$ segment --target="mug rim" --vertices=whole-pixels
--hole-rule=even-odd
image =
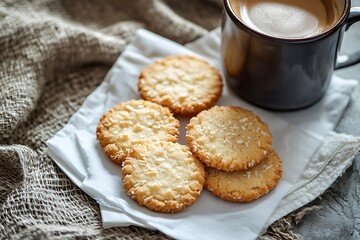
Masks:
[[[230,1],[233,1],[231,0],[224,0],[224,3],[225,11],[229,16],[232,20],[235,25],[239,26],[252,33],[262,38],[269,39],[273,41],[282,42],[290,42],[288,43],[295,42],[309,42],[314,41],[327,36],[338,30],[341,27],[348,17],[350,10],[351,7],[350,0],[345,0],[345,4],[344,9],[339,19],[330,28],[323,32],[319,34],[313,36],[301,38],[294,38],[278,37],[266,34],[256,30],[250,27],[243,22],[235,13],[231,6]]]

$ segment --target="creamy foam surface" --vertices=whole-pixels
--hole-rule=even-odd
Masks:
[[[251,28],[265,34],[277,37],[294,38],[303,38],[313,36],[325,31],[331,27],[336,21],[339,16],[334,11],[334,6],[325,6],[324,2],[320,0],[239,0],[234,2],[232,7],[235,8],[234,3],[236,2],[238,8],[235,12],[239,13],[241,19]],[[325,0],[328,1],[334,3],[333,1]]]

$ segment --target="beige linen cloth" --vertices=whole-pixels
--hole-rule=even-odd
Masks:
[[[100,1],[78,0],[74,1],[54,0],[13,1],[4,0],[0,2],[0,238],[57,239],[83,237],[91,238],[166,239],[167,237],[158,232],[136,227],[120,227],[103,230],[101,223],[99,209],[97,203],[74,185],[46,154],[45,142],[64,126],[71,116],[80,106],[83,101],[102,81],[112,65],[139,28],[144,28],[182,44],[187,43],[205,34],[219,25],[222,11],[222,0],[194,0],[190,1],[168,0],[114,0]],[[272,225],[262,237],[268,239],[277,239],[281,238],[294,239],[299,237],[291,231],[291,227],[308,209],[304,208],[283,218]]]

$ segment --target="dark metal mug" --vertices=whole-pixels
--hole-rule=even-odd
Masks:
[[[225,11],[222,26],[222,60],[225,77],[231,89],[242,98],[261,107],[277,110],[293,110],[302,108],[312,105],[322,97],[328,88],[334,69],[344,68],[360,62],[360,53],[347,56],[338,56],[343,34],[352,24],[360,20],[360,7],[351,7],[351,0],[337,0],[344,9],[339,20],[332,27],[318,35],[306,38],[290,39],[268,36],[248,27],[235,13],[231,7],[230,0],[224,0]]]

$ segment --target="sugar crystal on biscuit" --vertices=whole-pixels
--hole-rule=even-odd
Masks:
[[[267,170],[273,167],[273,165],[270,165],[265,168]]]
[[[225,138],[224,142],[227,143],[229,143],[231,146],[232,142],[227,138]]]
[[[247,121],[249,119],[247,118],[242,118],[242,120],[241,118],[239,122],[243,123]]]
[[[248,163],[249,167],[253,167],[255,164],[255,162],[253,158],[249,163],[249,165]]]

